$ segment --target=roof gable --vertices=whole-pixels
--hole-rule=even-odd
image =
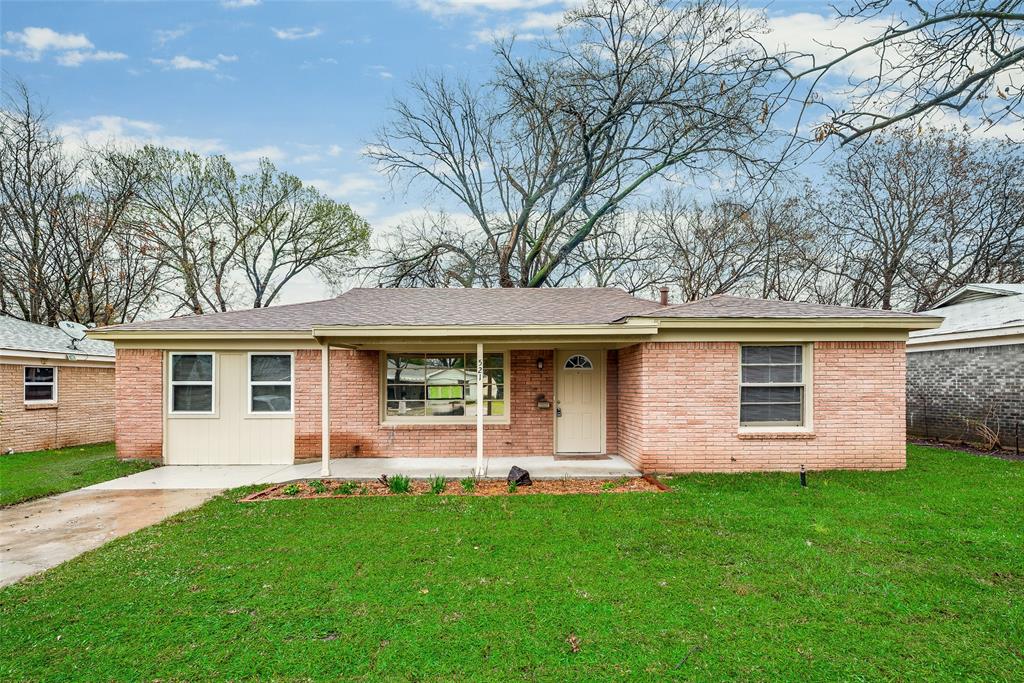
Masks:
[[[931,310],[969,302],[1024,294],[1024,284],[980,283],[971,283],[961,287],[935,304]]]

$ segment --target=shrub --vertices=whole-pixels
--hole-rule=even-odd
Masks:
[[[460,484],[463,490],[468,493],[472,493],[475,489],[476,485],[476,479],[472,477],[467,477],[460,480]]]
[[[359,486],[356,482],[341,482],[336,489],[336,493],[343,495],[351,495],[355,493]]]
[[[399,474],[397,474],[386,478],[386,484],[389,490],[393,494],[398,494],[409,493],[411,489],[411,481],[409,477]]]
[[[441,475],[430,476],[428,480],[429,486],[431,493],[438,495],[444,492],[447,482],[446,478]]]
[[[296,496],[300,491],[300,487],[296,484],[292,483],[285,487],[282,491],[285,495],[292,496]]]
[[[325,483],[321,480],[313,480],[307,483],[314,493],[318,494],[322,494],[327,491],[327,487]]]

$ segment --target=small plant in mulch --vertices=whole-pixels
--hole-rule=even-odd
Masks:
[[[402,494],[409,493],[412,487],[411,479],[405,475],[397,474],[390,476],[382,474],[378,481],[382,484],[393,494]]]
[[[290,484],[282,489],[282,494],[289,496],[295,496],[299,494],[301,490],[298,484]]]
[[[508,493],[513,494],[517,492],[518,488],[518,484],[514,481],[508,481],[507,487]]]
[[[327,492],[328,488],[326,484],[321,480],[313,480],[307,483],[309,487],[315,494],[323,494]]]
[[[444,476],[438,475],[429,477],[428,482],[431,494],[439,495],[445,491],[447,480]]]
[[[359,488],[359,484],[356,482],[348,481],[346,482],[342,482],[336,487],[335,492],[341,495],[352,495],[356,493]]]
[[[602,491],[611,491],[624,486],[629,483],[629,477],[623,476],[616,480],[609,481],[602,483]]]
[[[476,479],[472,477],[467,477],[460,480],[460,484],[463,491],[467,493],[471,493],[475,491],[476,485]]]

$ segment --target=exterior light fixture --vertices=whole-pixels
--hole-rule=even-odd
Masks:
[[[537,369],[542,370],[543,370],[544,366],[544,359],[542,358],[537,358],[536,365],[537,363]]]

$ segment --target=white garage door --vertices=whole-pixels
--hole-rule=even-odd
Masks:
[[[292,414],[294,359],[291,353],[197,352],[173,352],[168,354],[166,464],[181,465],[220,464],[291,464],[294,460],[294,419]]]

